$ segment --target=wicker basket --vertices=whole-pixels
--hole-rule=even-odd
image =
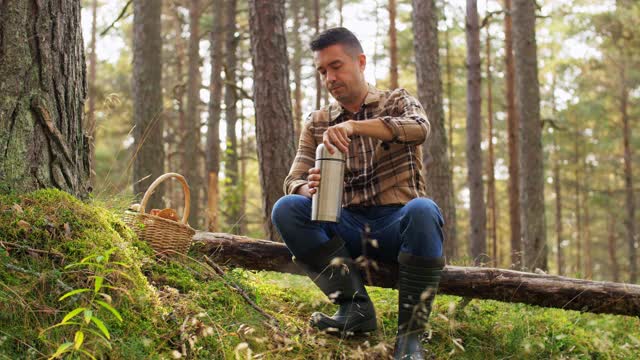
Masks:
[[[162,255],[170,255],[173,253],[185,254],[188,250],[192,240],[195,230],[189,226],[187,222],[190,210],[190,192],[188,184],[182,175],[175,173],[166,173],[154,181],[145,193],[141,203],[139,212],[125,211],[124,221],[138,236],[142,240],[147,241],[157,254]],[[185,204],[183,216],[181,222],[174,221],[157,216],[145,213],[145,209],[148,201],[157,186],[168,178],[175,178],[181,182],[185,197]]]

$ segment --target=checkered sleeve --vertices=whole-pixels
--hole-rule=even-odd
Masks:
[[[297,152],[287,177],[285,178],[283,191],[284,190],[284,195],[295,194],[299,187],[308,183],[307,179],[308,175],[308,170],[315,165],[315,152],[317,145],[312,132],[313,122],[311,114],[305,121],[302,128]]]
[[[422,106],[417,99],[412,96],[404,89],[397,89],[391,93],[385,104],[386,113],[391,115],[381,117],[382,122],[390,129],[393,135],[391,142],[403,144],[414,145],[420,144],[424,142],[430,133],[430,125],[425,112]]]

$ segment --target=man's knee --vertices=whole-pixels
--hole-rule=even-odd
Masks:
[[[271,219],[273,223],[277,226],[283,222],[283,221],[290,220],[294,214],[302,212],[307,205],[306,202],[309,202],[311,200],[301,195],[294,194],[290,195],[286,195],[280,198],[274,205],[271,215]]]
[[[443,218],[439,208],[436,203],[432,200],[428,198],[414,198],[405,205],[407,208],[407,214],[413,218],[417,218],[427,220],[433,220],[441,226],[445,225],[444,224]]]

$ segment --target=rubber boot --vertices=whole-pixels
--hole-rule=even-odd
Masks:
[[[295,262],[302,267],[312,280],[333,303],[339,305],[337,312],[332,316],[317,312],[313,313],[310,320],[310,325],[318,329],[334,335],[343,336],[371,332],[377,329],[375,309],[367,293],[359,270],[355,264],[341,239],[334,237],[326,244],[312,252],[314,256],[309,256],[305,258],[296,257]]]
[[[424,350],[422,344],[422,337],[428,320],[444,266],[444,257],[425,258],[401,252],[398,257],[399,267],[399,281],[398,286],[399,298],[398,329],[394,353],[394,360],[413,360],[424,359]]]

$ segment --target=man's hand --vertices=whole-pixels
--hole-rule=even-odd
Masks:
[[[324,132],[323,137],[323,142],[330,154],[333,154],[336,148],[343,153],[347,154],[349,145],[351,141],[350,136],[354,135],[354,129],[353,120],[348,120],[350,121],[343,122],[330,127]]]
[[[320,169],[316,168],[312,168],[308,170],[309,176],[307,177],[308,183],[304,185],[300,186],[296,192],[297,194],[305,196],[311,198],[313,194],[317,192],[317,187],[319,186],[320,178]]]

